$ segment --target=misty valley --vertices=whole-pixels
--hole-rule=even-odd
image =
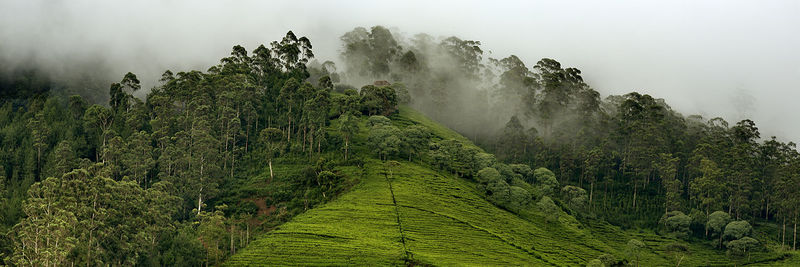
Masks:
[[[249,47],[232,42],[228,53],[207,55],[221,60],[205,69],[162,69],[159,78],[128,72],[109,80],[103,71],[77,66],[66,75],[32,64],[3,63],[0,75],[0,266],[626,266],[800,266],[797,237],[800,214],[800,155],[794,142],[760,132],[758,121],[681,113],[660,96],[639,91],[622,94],[600,94],[579,68],[563,65],[554,57],[527,63],[518,55],[493,53],[480,41],[453,35],[415,34],[377,25],[339,32],[336,47],[323,48],[299,31],[289,31],[270,42]],[[338,52],[327,58],[314,53],[322,48]]]

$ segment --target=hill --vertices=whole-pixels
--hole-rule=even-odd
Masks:
[[[273,264],[280,265],[418,265],[582,265],[606,253],[619,260],[626,258],[626,243],[633,238],[644,241],[645,247],[639,256],[641,261],[654,266],[676,265],[679,260],[683,265],[734,264],[721,250],[664,237],[648,232],[624,231],[601,221],[590,219],[579,221],[562,211],[557,222],[548,222],[541,212],[534,209],[516,214],[500,208],[487,201],[479,184],[446,172],[438,171],[422,161],[398,161],[394,167],[376,159],[365,159],[363,167],[344,170],[350,179],[359,180],[358,184],[338,198],[302,214],[262,236],[226,262],[230,266]],[[414,124],[426,126],[435,134],[434,139],[465,138],[404,106],[398,114],[391,116],[394,125],[402,127]],[[769,253],[752,253],[750,262],[772,263],[785,257]],[[364,145],[367,134],[366,126],[354,140],[356,154],[364,154],[369,151]],[[683,247],[687,251],[669,252],[671,247]]]

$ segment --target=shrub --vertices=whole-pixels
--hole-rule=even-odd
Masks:
[[[506,208],[507,208],[518,213],[522,208],[527,207],[531,200],[531,194],[526,190],[520,187],[516,186],[510,186],[509,201],[508,199]]]
[[[482,169],[477,173],[476,178],[478,182],[486,184],[494,181],[499,180],[502,178],[499,172],[495,169],[490,167],[487,167]]]
[[[636,261],[636,266],[639,266],[639,258],[641,251],[645,246],[645,244],[641,241],[635,239],[631,239],[627,244],[626,248],[626,252],[631,259]]]
[[[733,240],[740,239],[751,234],[752,230],[752,227],[747,221],[741,220],[739,221],[735,221],[728,223],[724,230],[723,239],[728,240]]]
[[[370,116],[368,119],[367,124],[369,127],[373,127],[381,125],[391,125],[391,120],[384,116],[377,115],[373,116]]]
[[[554,221],[558,221],[560,213],[560,208],[554,203],[550,197],[543,196],[536,205],[539,210],[544,214],[546,219],[551,222]]]
[[[728,253],[731,255],[735,255],[739,256],[748,255],[748,262],[749,260],[749,252],[757,247],[759,242],[755,239],[750,237],[743,237],[740,239],[734,240],[727,243],[726,247],[728,248]]]
[[[665,226],[669,232],[679,238],[687,238],[691,232],[690,227],[692,220],[691,218],[680,211],[672,211],[665,214],[662,220]]]
[[[594,260],[589,261],[586,266],[589,267],[605,267],[605,266],[601,260],[597,259],[592,259]]]
[[[719,238],[719,245],[721,245],[722,239],[722,234],[725,227],[730,222],[731,218],[729,214],[723,211],[716,211],[708,216],[708,220],[706,224],[707,229],[711,232],[718,234]]]
[[[555,189],[559,187],[559,184],[554,173],[546,168],[540,167],[542,168],[537,168],[534,172],[536,186],[539,188],[543,195],[549,196],[553,195]]]
[[[587,209],[588,200],[586,191],[579,187],[568,185],[563,187],[561,191],[563,196],[566,201],[569,208],[575,211],[581,212],[585,212]]]

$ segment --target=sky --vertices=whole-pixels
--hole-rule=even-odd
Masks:
[[[531,66],[544,57],[557,59],[562,65],[582,70],[586,81],[603,95],[620,94],[636,91],[664,99],[676,110],[686,115],[699,114],[708,119],[720,116],[732,123],[745,118],[754,119],[764,137],[775,135],[786,141],[800,141],[800,1],[591,1],[292,1],[156,1],[0,0],[0,61],[7,67],[18,64],[37,65],[55,74],[69,74],[78,66],[96,64],[119,80],[128,71],[136,72],[145,85],[153,84],[165,69],[176,71],[195,69],[204,70],[228,54],[233,45],[240,44],[251,50],[258,45],[280,39],[288,30],[310,38],[318,59],[337,61],[340,47],[339,36],[355,27],[382,25],[407,36],[423,32],[436,36],[452,36],[481,41],[488,57],[501,58],[514,54]]]

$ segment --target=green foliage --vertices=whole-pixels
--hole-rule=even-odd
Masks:
[[[666,228],[668,232],[674,235],[678,238],[685,239],[691,234],[690,226],[692,222],[692,218],[680,211],[671,211],[662,216],[662,221]]]
[[[361,88],[360,92],[361,111],[365,114],[370,116],[375,115],[389,115],[395,112],[398,104],[397,95],[392,87],[385,86],[379,87],[371,85],[368,85]]]
[[[749,255],[749,252],[756,248],[759,243],[756,239],[749,237],[742,237],[742,238],[728,242],[726,246],[728,249],[729,254],[738,256]]]
[[[490,167],[486,167],[479,171],[475,177],[477,182],[484,184],[486,184],[501,180],[502,178],[501,174],[495,169]]]
[[[723,238],[725,240],[736,240],[748,236],[752,234],[752,227],[747,221],[741,220],[743,221],[733,221],[727,224],[724,229]]]
[[[722,234],[725,228],[731,220],[731,218],[729,214],[723,211],[715,211],[708,216],[708,220],[706,225],[709,230],[714,233]]]
[[[391,157],[398,156],[403,145],[403,140],[401,139],[402,132],[397,127],[389,125],[377,124],[369,131],[368,142],[369,146],[376,152],[380,159],[385,160]]]
[[[605,266],[601,260],[597,259],[592,259],[594,260],[590,260],[586,265],[588,267],[605,267]]]
[[[544,214],[548,221],[553,222],[557,222],[560,216],[561,210],[552,200],[549,196],[543,196],[537,203],[536,205],[540,212]]]
[[[568,185],[561,189],[561,193],[570,208],[575,211],[585,215],[588,210],[588,199],[586,191],[584,189],[577,187]]]
[[[639,266],[640,262],[640,256],[642,252],[645,248],[645,244],[641,241],[636,239],[632,239],[627,242],[626,248],[625,250],[630,260],[636,262],[636,266]]]
[[[560,186],[553,172],[543,167],[539,167],[534,171],[535,183],[542,193],[547,196],[553,196],[554,190]]]
[[[367,126],[371,128],[373,127],[380,126],[387,126],[391,125],[391,120],[388,118],[384,116],[378,115],[373,115],[375,116],[370,116],[367,121]]]

